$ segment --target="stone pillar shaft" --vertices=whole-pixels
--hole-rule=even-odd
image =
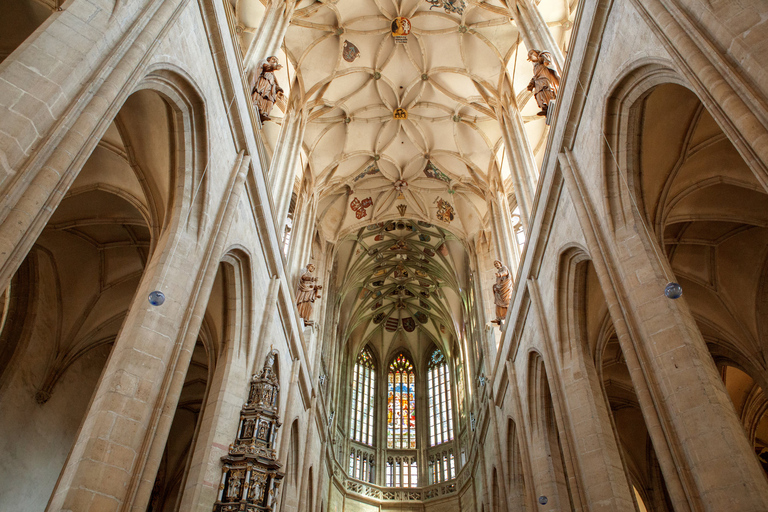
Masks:
[[[549,28],[537,7],[531,0],[517,0],[518,14],[517,18],[521,29],[526,36],[525,39],[529,50],[534,49],[546,51],[550,52],[558,69],[561,70],[564,63],[564,57],[562,51],[555,41]]]
[[[269,176],[269,184],[272,195],[275,218],[275,226],[277,235],[282,237],[286,222],[296,173],[296,166],[299,162],[302,141],[306,124],[301,111],[296,111],[294,107],[290,107],[286,113],[270,167]]]
[[[282,44],[295,7],[296,0],[272,0],[268,6],[261,23],[249,45],[243,61],[246,71],[252,70],[261,60],[276,54]]]
[[[524,130],[522,119],[518,111],[509,109],[500,109],[497,114],[500,124],[508,158],[508,164],[511,170],[511,174],[517,200],[520,207],[520,212],[524,230],[528,233],[531,212],[536,185],[537,172],[533,153]]]
[[[560,156],[560,163],[593,254],[598,274],[614,282],[601,282],[619,336],[619,342],[627,363],[670,494],[677,510],[710,510],[768,510],[768,489],[763,472],[745,435],[727,392],[685,299],[672,300],[665,297],[664,287],[671,272],[668,261],[652,248],[656,243],[640,225],[619,228],[611,238],[602,236],[594,211],[581,192],[580,177],[569,152]],[[644,222],[637,215],[636,222]]]

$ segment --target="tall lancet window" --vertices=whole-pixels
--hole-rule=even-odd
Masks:
[[[387,440],[387,449],[416,449],[415,377],[412,362],[401,352],[389,366],[387,405],[388,409]]]
[[[449,373],[449,366],[443,354],[439,349],[435,349],[430,358],[427,369],[428,408],[429,414],[429,432],[430,446],[435,446],[444,443],[453,439],[453,425],[451,391],[451,383]]]
[[[369,445],[373,445],[373,427],[375,384],[375,376],[373,359],[369,349],[365,348],[359,353],[354,369],[351,406],[351,418],[350,431],[352,440]]]

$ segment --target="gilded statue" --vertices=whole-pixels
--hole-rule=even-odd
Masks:
[[[546,116],[550,101],[555,99],[558,92],[560,79],[559,75],[552,62],[552,58],[549,52],[532,49],[528,53],[528,61],[534,62],[534,74],[527,87],[528,91],[533,91],[537,104],[541,110],[536,114],[540,116]]]
[[[493,287],[494,300],[496,313],[496,319],[492,322],[501,325],[506,316],[511,298],[512,284],[510,272],[507,266],[496,260],[493,264],[497,270],[496,275],[496,281]]]
[[[261,62],[254,71],[254,80],[252,80],[251,89],[252,100],[259,114],[262,123],[271,119],[270,114],[275,102],[283,96],[283,90],[278,84],[274,72],[282,68],[276,56],[271,56]]]
[[[297,305],[300,317],[304,320],[304,325],[313,325],[314,322],[310,320],[315,300],[321,298],[319,291],[323,287],[317,283],[318,278],[312,275],[315,269],[314,265],[310,263],[302,272],[299,281],[297,295]]]

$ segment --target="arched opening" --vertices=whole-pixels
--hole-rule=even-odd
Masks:
[[[147,512],[172,512],[178,510],[186,474],[193,452],[194,442],[202,415],[208,386],[209,369],[209,355],[202,340],[198,340],[195,346],[179,400],[153,488]]]
[[[749,380],[765,385],[768,369],[762,355],[766,348],[766,308],[768,265],[768,195],[738,151],[695,94],[680,85],[664,84],[651,89],[641,100],[636,108],[638,143],[632,164],[636,172],[630,178],[643,217],[684,292],[683,296],[715,360],[724,355],[731,361],[737,361],[738,370],[722,372],[729,392],[737,412],[743,413],[743,387]],[[748,439],[753,434],[746,429]]]
[[[603,389],[608,403],[629,481],[632,486],[639,508],[644,502],[650,504],[652,510],[664,512],[674,510],[669,497],[659,463],[641,409],[625,358],[615,333],[611,332],[599,357]]]
[[[529,370],[529,412],[531,416],[532,432],[531,460],[534,471],[534,480],[537,484],[536,495],[545,496],[555,509],[573,510],[573,498],[570,487],[568,470],[564,454],[545,365],[540,355],[534,352],[530,355]]]
[[[299,438],[299,420],[295,419],[292,423],[290,429],[290,434],[286,448],[287,452],[285,462],[285,476],[280,507],[281,511],[297,510],[300,505],[300,476],[299,457],[300,453]]]
[[[232,327],[229,310],[231,285],[229,279],[228,264],[221,263],[216,273],[203,320],[191,357],[156,477],[147,509],[148,512],[171,512],[182,510],[181,503],[195,451],[199,448],[198,437],[203,418],[207,412],[206,407],[210,386],[221,352],[224,348]]]
[[[0,508],[44,509],[74,441],[115,340],[120,331],[165,222],[155,213],[170,211],[174,179],[170,156],[177,149],[173,135],[173,124],[168,103],[155,92],[142,91],[130,96],[91,154],[14,277],[5,293],[0,352],[0,437],[5,456],[0,463]]]
[[[605,419],[611,424],[612,434],[621,457],[620,462],[623,466],[631,494],[626,499],[633,499],[638,507],[645,502],[654,504],[652,509],[661,511],[672,510],[665,484],[628,367],[609,315],[608,306],[592,261],[586,260],[580,263],[577,269],[579,286],[578,295],[578,325],[581,347],[577,348],[583,352],[586,364],[591,371],[595,371],[597,399],[606,404],[610,417]]]
[[[504,509],[501,500],[501,496],[497,472],[496,468],[494,466],[492,473],[492,512],[500,512]]]
[[[507,438],[506,442],[507,452],[507,463],[509,479],[508,492],[507,497],[512,509],[523,511],[527,510],[526,495],[526,486],[523,471],[522,459],[515,421],[510,418],[507,423]]]
[[[717,361],[719,371],[737,414],[744,428],[748,438],[763,469],[768,476],[768,400],[762,387],[745,372],[735,366],[726,364],[721,361]]]

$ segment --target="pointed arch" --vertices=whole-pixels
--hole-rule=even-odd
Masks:
[[[444,354],[439,348],[435,347],[430,354],[427,362],[426,381],[428,404],[427,410],[429,415],[429,446],[435,446],[453,440],[453,412],[452,387],[450,375],[450,367]]]
[[[411,359],[401,350],[392,360],[388,368],[387,381],[387,449],[416,449],[416,391],[414,366]]]
[[[366,346],[359,353],[353,369],[350,410],[350,438],[354,441],[373,446],[374,440],[374,426],[376,387],[376,379],[377,367],[370,347]]]

